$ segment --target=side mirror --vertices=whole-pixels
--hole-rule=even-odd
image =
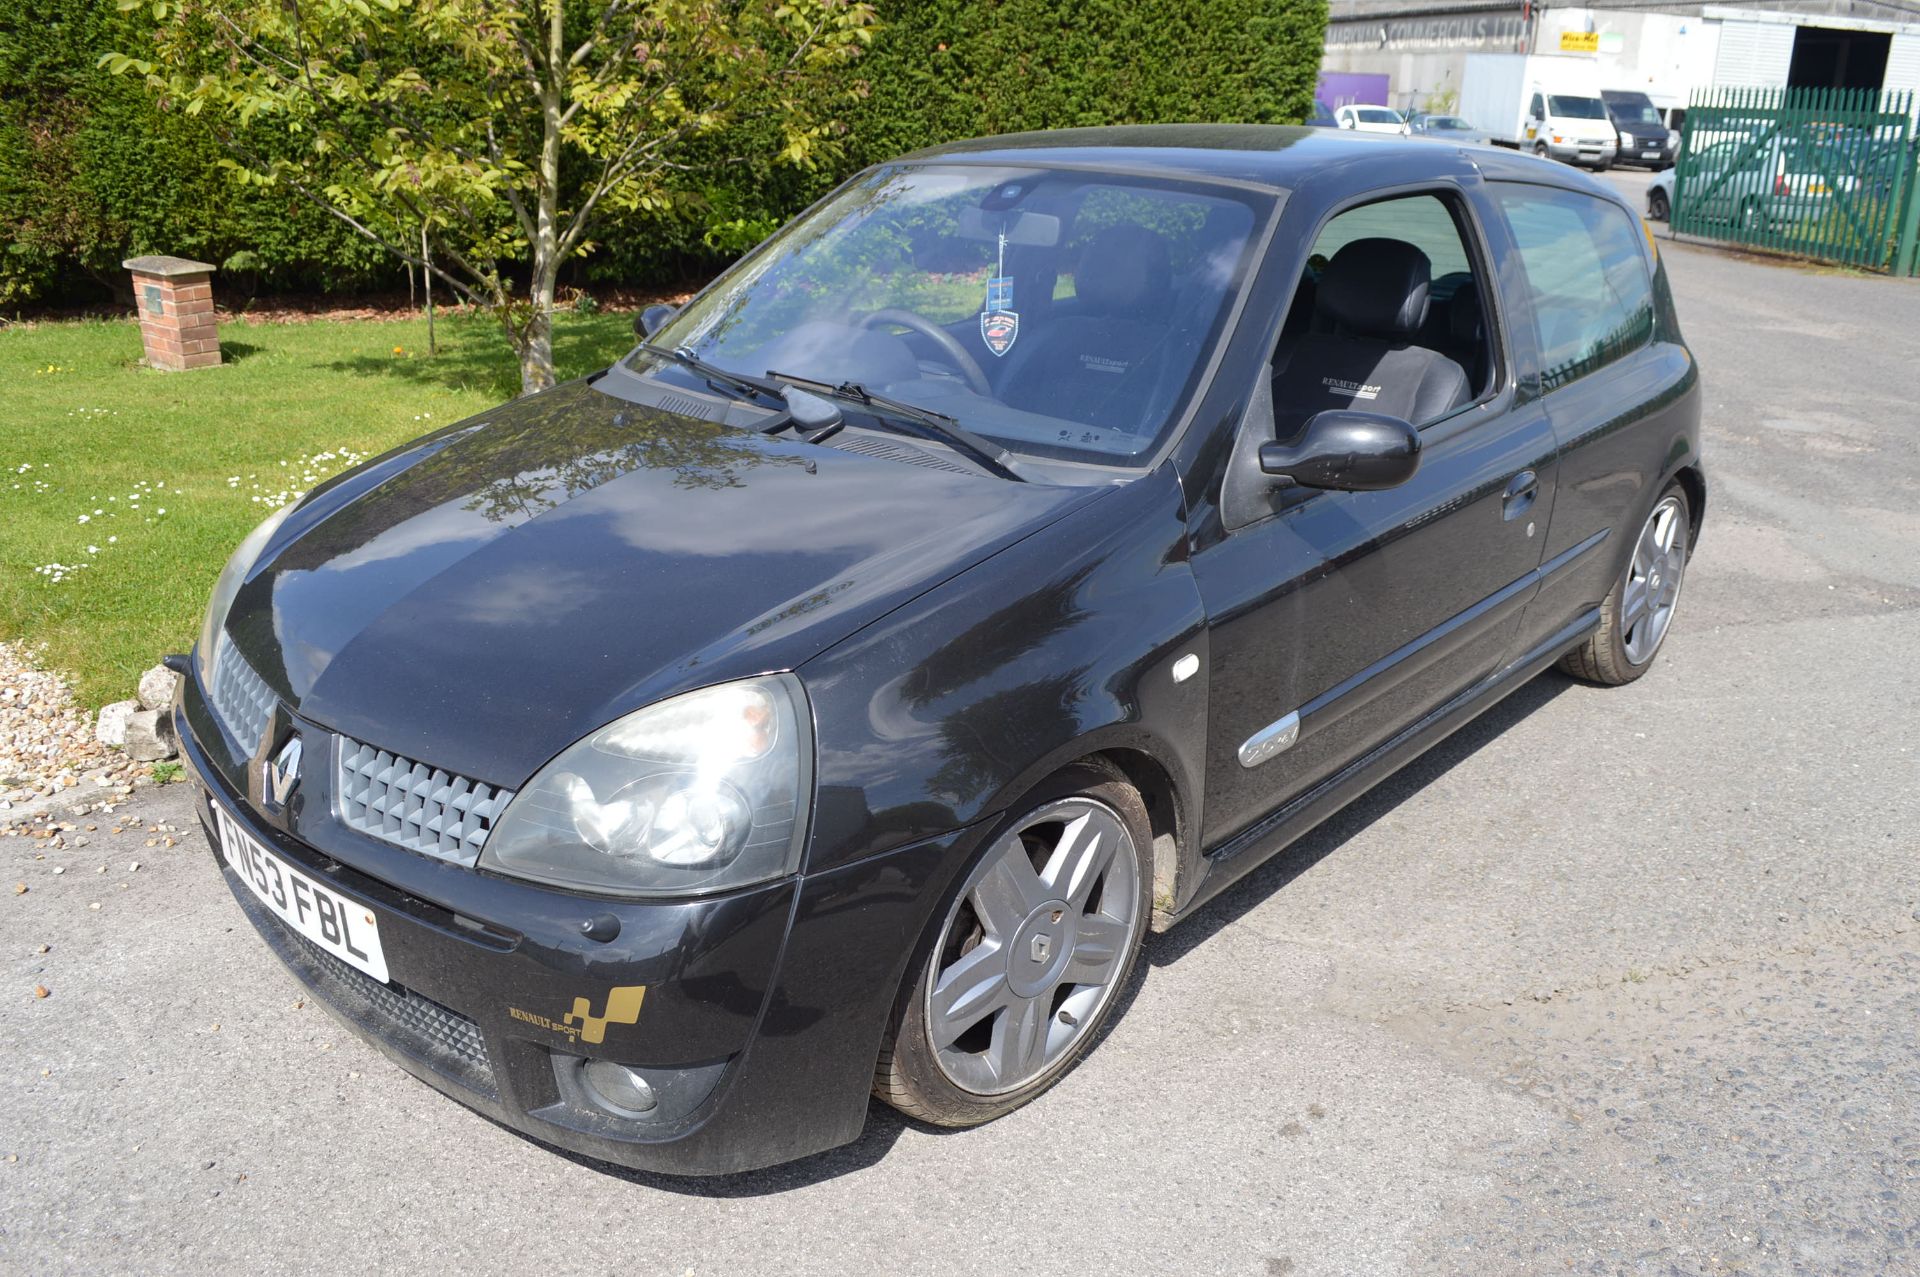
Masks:
[[[1297,443],[1267,442],[1259,447],[1260,470],[1282,483],[1320,489],[1366,491],[1393,488],[1410,480],[1418,469],[1422,440],[1412,425],[1396,417],[1341,409],[1319,412],[1308,421]]]
[[[634,317],[633,324],[635,334],[644,339],[649,339],[677,314],[678,307],[662,303],[656,303],[645,308]]]

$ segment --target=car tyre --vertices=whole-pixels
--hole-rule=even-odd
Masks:
[[[998,827],[934,920],[926,953],[903,986],[875,1071],[874,1095],[909,1117],[944,1127],[968,1127],[991,1121],[1030,1102],[1064,1077],[1099,1037],[1128,983],[1151,915],[1152,835],[1144,802],[1119,771],[1102,763],[1081,763],[1062,771],[1032,791]]]
[[[1601,625],[1587,640],[1561,658],[1560,669],[1578,678],[1602,685],[1619,686],[1641,677],[1651,666],[1668,632],[1681,590],[1692,537],[1691,512],[1685,490],[1677,482],[1665,490],[1644,523],[1626,568],[1603,604]]]
[[[1534,155],[1540,158],[1545,159],[1550,158],[1549,147],[1543,142],[1539,142],[1534,145],[1533,151]]]
[[[1648,215],[1651,220],[1664,222],[1670,220],[1670,211],[1669,198],[1664,191],[1656,189],[1649,192],[1648,199]]]

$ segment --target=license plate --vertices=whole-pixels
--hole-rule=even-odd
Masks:
[[[213,804],[224,858],[257,898],[298,933],[341,960],[384,983],[389,977],[373,912],[326,887],[270,851],[240,827],[218,803]]]
[[[1642,151],[1642,159],[1657,160],[1660,156],[1660,152],[1656,150]]]

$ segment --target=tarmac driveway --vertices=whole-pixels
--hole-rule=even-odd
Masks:
[[[115,813],[147,824],[54,853],[26,838],[0,839],[6,881],[31,890],[0,898],[0,1269],[36,1272],[395,1269],[672,1273],[1219,1273],[1920,1272],[1920,692],[1920,285],[1756,264],[1663,241],[1685,325],[1707,377],[1708,529],[1661,666],[1640,684],[1608,692],[1546,675],[1179,930],[1149,941],[1150,967],[1109,1040],[1049,1098],[987,1128],[953,1135],[910,1126],[877,1105],[860,1143],[805,1163],[727,1181],[664,1182],[566,1158],[489,1123],[406,1077],[346,1033],[275,964],[230,899],[197,831],[169,850],[148,826],[189,825],[184,791],[162,789]]]

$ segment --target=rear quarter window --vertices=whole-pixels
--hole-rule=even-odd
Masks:
[[[1649,343],[1654,326],[1651,278],[1640,229],[1625,211],[1608,202],[1573,191],[1512,183],[1493,183],[1492,188],[1512,230],[1522,260],[1539,343],[1543,388],[1550,390],[1592,373]]]

